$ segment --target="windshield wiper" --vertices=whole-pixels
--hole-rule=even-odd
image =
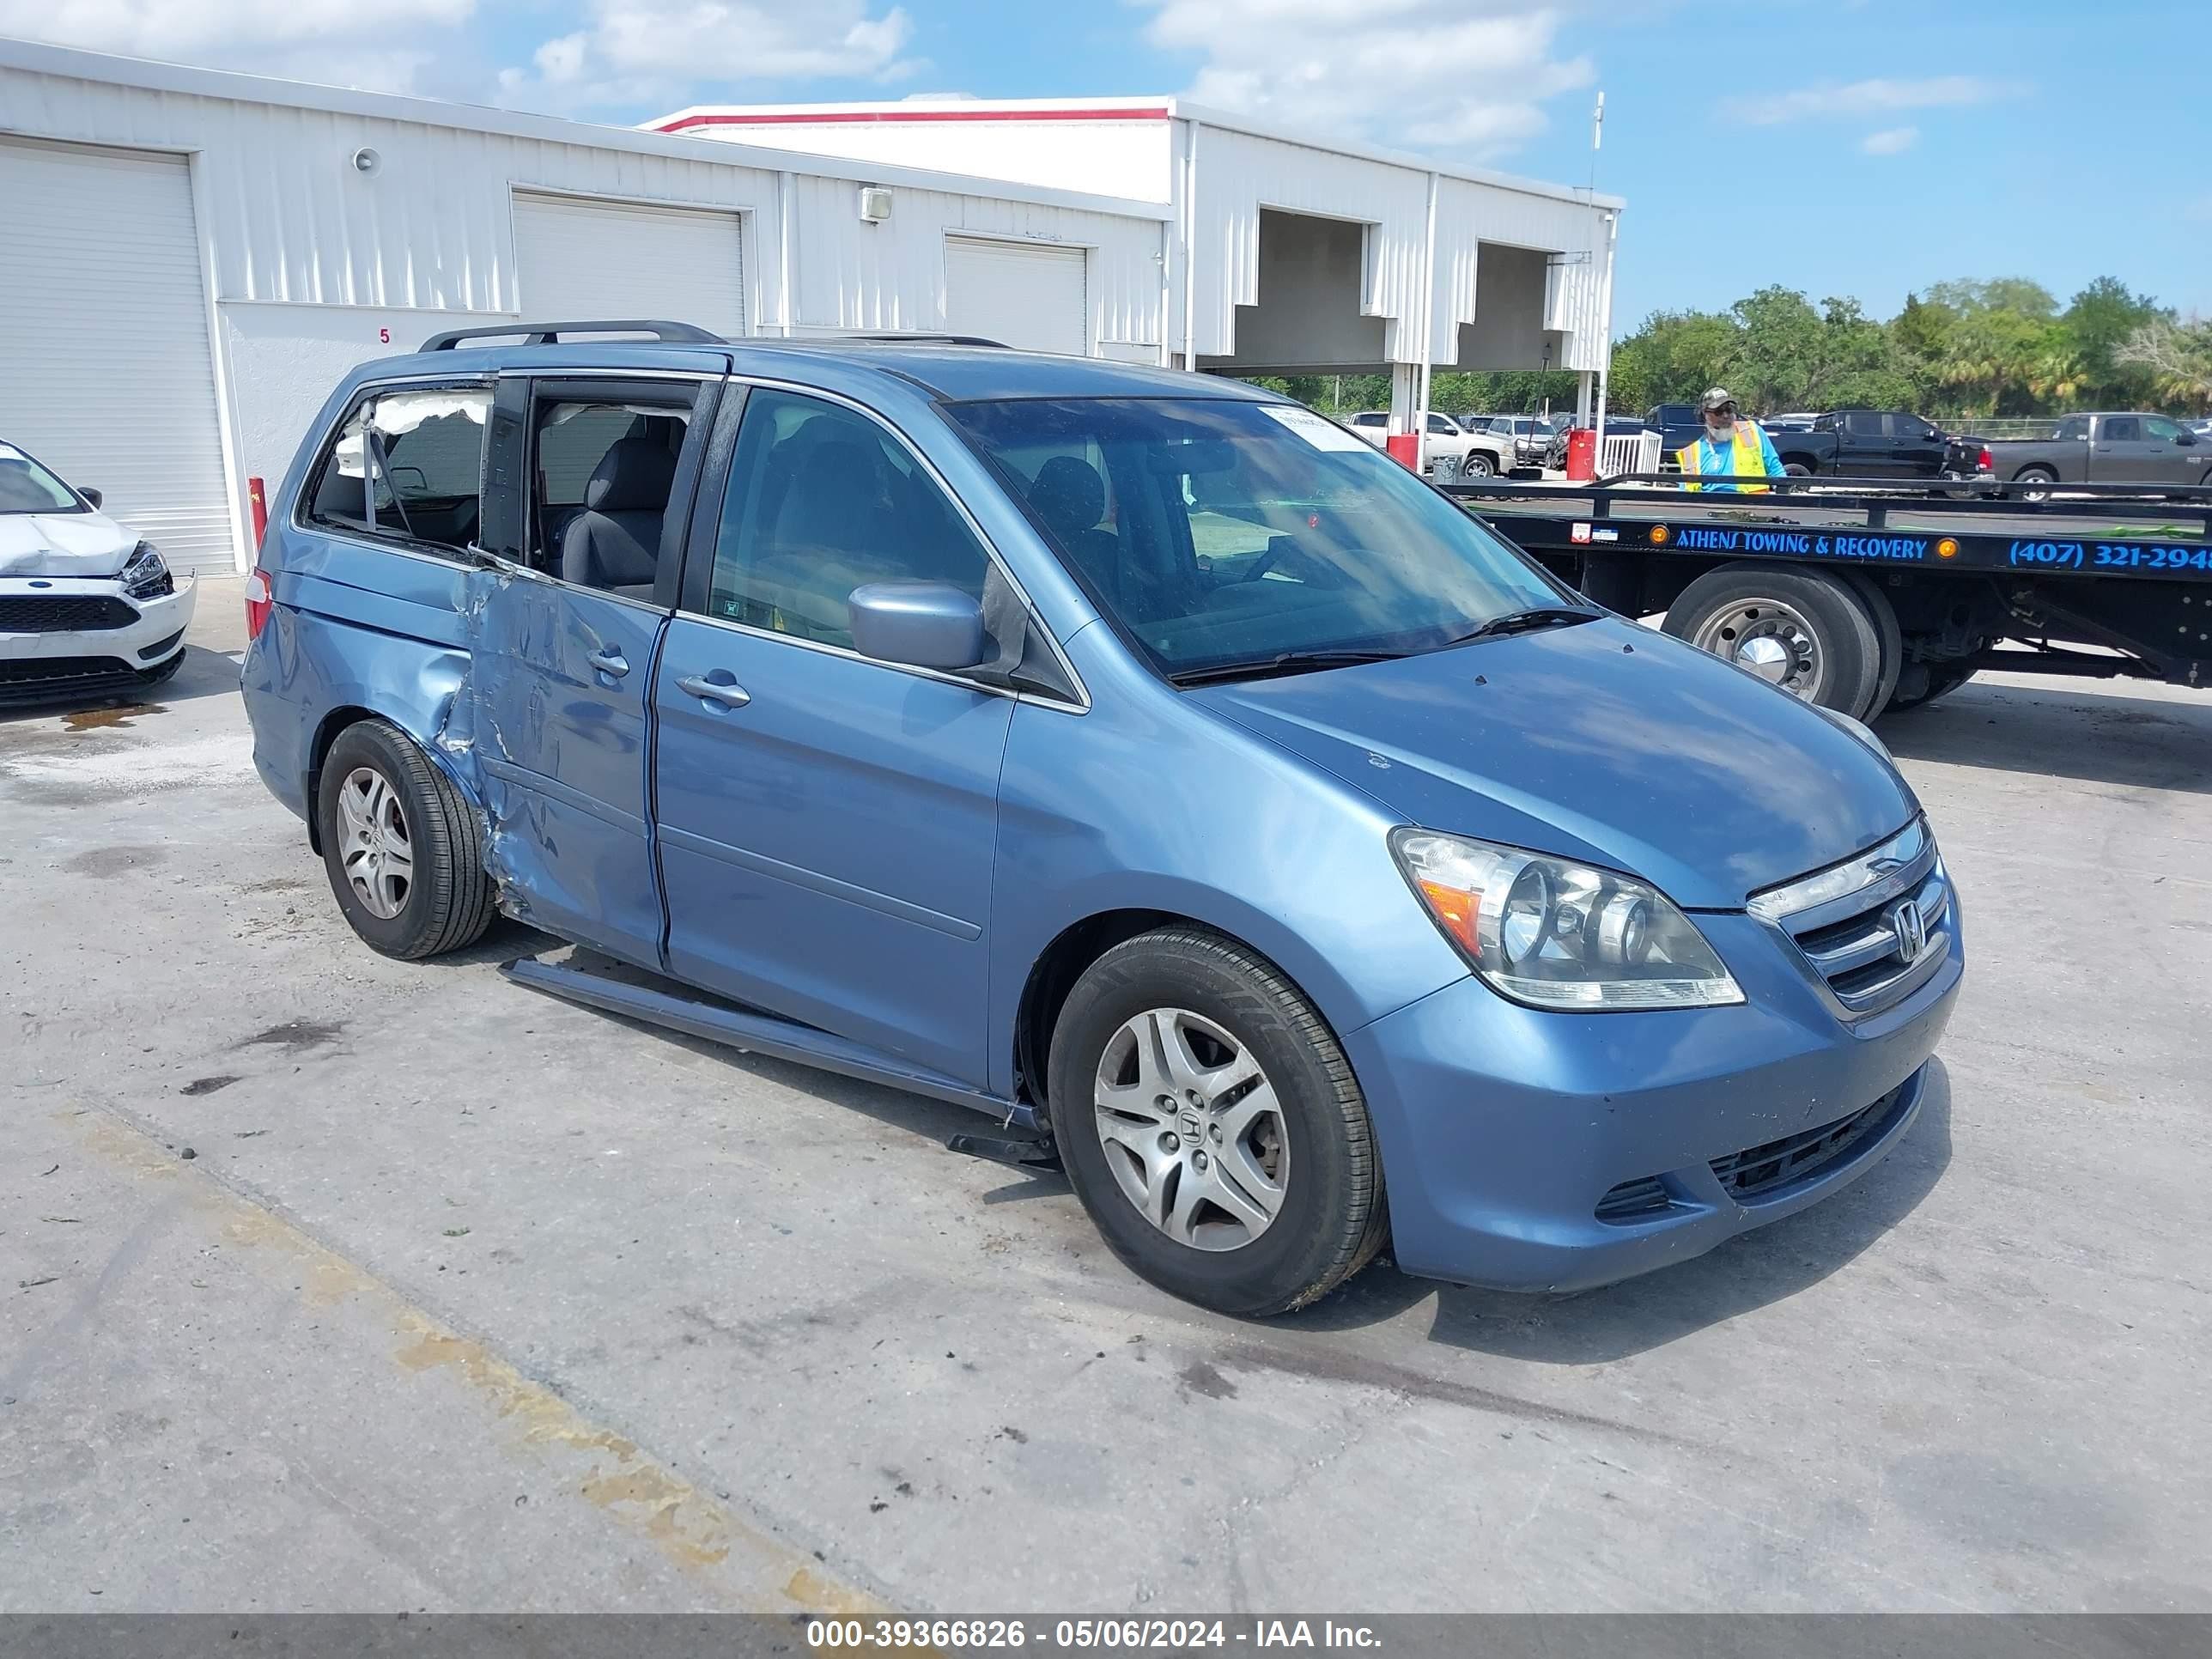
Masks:
[[[1604,613],[1596,610],[1562,606],[1547,606],[1510,611],[1492,618],[1478,627],[1445,642],[1447,646],[1456,646],[1490,637],[1534,631],[1552,627],[1570,626],[1596,620]]]
[[[1170,684],[1182,686],[1299,673],[1400,659],[1410,653],[1402,652],[1367,650],[1287,651],[1270,657],[1221,663],[1173,672],[1166,677]]]

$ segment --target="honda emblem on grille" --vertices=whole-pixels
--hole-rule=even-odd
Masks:
[[[1890,913],[1891,927],[1897,939],[1897,954],[1900,960],[1908,964],[1917,960],[1927,947],[1926,920],[1916,901],[1907,898],[1895,906]]]

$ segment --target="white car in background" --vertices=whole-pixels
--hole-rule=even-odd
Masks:
[[[1422,417],[1426,429],[1423,450],[1425,471],[1432,470],[1439,457],[1450,457],[1460,476],[1489,476],[1506,474],[1515,464],[1512,434],[1494,435],[1486,426],[1471,430],[1446,414],[1427,410]],[[1350,416],[1347,424],[1357,434],[1378,448],[1385,448],[1389,419],[1386,412],[1366,411]]]
[[[74,700],[142,691],[170,678],[184,660],[183,636],[195,605],[192,580],[174,578],[157,550],[102,512],[99,491],[73,488],[26,452],[0,439],[0,702]]]

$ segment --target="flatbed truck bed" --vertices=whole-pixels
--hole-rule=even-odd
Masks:
[[[1994,479],[1925,483],[1841,478],[1736,480],[1770,486],[1757,495],[1684,489],[1670,473],[1565,485],[1501,480],[1443,484],[1443,491],[1597,602],[1633,616],[1667,613],[1667,629],[1825,706],[1862,718],[1931,700],[1990,665],[2001,640],[2030,647],[2002,653],[2007,670],[2153,678],[2197,687],[2212,681],[2212,488],[2095,486],[2039,502],[2011,499]]]

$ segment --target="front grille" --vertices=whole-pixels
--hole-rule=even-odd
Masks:
[[[11,595],[0,598],[0,633],[38,633],[99,630],[128,626],[138,621],[139,613],[124,600],[112,595]]]
[[[1595,1210],[1595,1218],[1601,1221],[1617,1224],[1647,1219],[1664,1212],[1672,1206],[1672,1198],[1658,1176],[1652,1176],[1618,1183],[1599,1200]]]
[[[15,700],[59,698],[107,690],[135,688],[144,684],[144,672],[113,657],[58,657],[33,659],[0,659],[0,696]]]
[[[1711,1167],[1724,1190],[1739,1202],[1774,1194],[1808,1178],[1839,1158],[1879,1127],[1896,1103],[1905,1085],[1900,1085],[1868,1106],[1844,1118],[1819,1127],[1711,1160]]]
[[[1953,891],[1932,839],[1923,833],[1909,860],[1875,878],[1859,890],[1790,915],[1768,915],[1790,939],[1850,1019],[1862,1018],[1896,1005],[1932,977],[1949,954],[1955,937],[1956,918]],[[1917,931],[1904,912],[1908,904],[1917,915]]]

